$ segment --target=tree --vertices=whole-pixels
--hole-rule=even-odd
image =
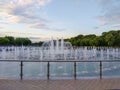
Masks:
[[[14,37],[10,36],[5,36],[5,39],[6,37],[9,41],[9,45],[14,45]]]
[[[9,43],[9,39],[4,37],[0,37],[0,45],[8,45]]]
[[[16,38],[15,41],[15,45],[19,45],[17,46],[24,45],[31,45],[31,41],[27,38]]]
[[[112,30],[108,32],[103,32],[101,36],[97,36],[94,34],[85,35],[81,35],[81,34],[75,37],[73,37],[69,39],[66,40],[71,42],[73,46],[120,46],[120,30],[116,31]]]
[[[114,36],[110,33],[109,33],[105,36],[105,40],[108,46],[113,46],[114,44],[114,40],[115,42]]]

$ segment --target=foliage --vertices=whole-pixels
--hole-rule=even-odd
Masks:
[[[65,41],[67,41],[71,42],[74,47],[83,46],[107,46],[120,47],[120,30],[114,31],[116,30],[112,30],[108,32],[103,32],[102,35],[98,36],[97,36],[94,34],[85,35],[81,35],[81,34],[75,37],[69,38],[70,39],[65,39]],[[38,42],[32,43],[30,39],[26,38],[15,38],[11,36],[7,36],[3,37],[0,37],[0,45],[17,45],[15,46],[24,45],[30,45],[37,46],[41,46],[43,42],[39,41],[41,42]]]
[[[0,37],[0,45],[8,45],[9,43],[10,42],[8,38],[4,37]]]
[[[14,37],[10,36],[6,36],[4,37],[0,37],[0,45],[10,45],[8,46],[13,45],[17,45],[15,46],[24,45],[31,45],[31,41],[27,38],[17,38],[15,39]]]
[[[10,36],[5,36],[5,39],[6,37],[9,41],[8,45],[9,44],[10,45],[14,45],[14,37]]]
[[[93,34],[87,35],[79,35],[75,37],[69,38],[71,39],[67,39],[65,40],[71,42],[73,46],[109,46],[120,47],[120,30],[115,31],[113,30],[112,30],[108,32],[103,32],[101,36],[97,36]]]
[[[27,38],[16,38],[14,42],[16,43],[14,44],[19,46],[20,45],[31,45],[31,41]]]

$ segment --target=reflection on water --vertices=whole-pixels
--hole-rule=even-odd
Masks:
[[[82,47],[74,49],[67,49],[62,52],[64,53],[57,53],[56,55],[54,51],[55,56],[54,57],[50,56],[52,55],[50,50],[44,50],[40,47],[25,47],[21,46],[23,47],[0,47],[0,59],[3,60],[54,60],[52,59],[59,60],[61,59],[66,60],[117,60],[115,59],[119,60],[120,58],[120,49],[118,48],[107,48],[103,47],[99,48],[93,47],[92,48],[88,47]],[[23,77],[27,79],[27,78],[32,79],[46,79],[47,77],[47,63],[45,62],[24,62],[23,71]],[[71,62],[60,62],[50,62],[50,78],[52,79],[70,78],[74,78],[73,74],[74,72],[73,67],[74,69],[74,64]],[[99,63],[97,62],[78,62],[77,65],[77,78],[98,78],[99,76]],[[18,62],[0,62],[0,78],[19,78],[20,70],[20,63]],[[103,76],[106,77],[119,77],[120,75],[120,63],[118,62],[103,62]]]
[[[24,63],[23,70],[23,75],[24,79],[47,79],[47,63],[45,62],[24,62],[23,65]],[[50,77],[51,79],[55,79],[74,78],[74,63],[70,62],[50,62]],[[77,69],[76,74],[77,72],[77,78],[99,78],[99,63],[97,62],[78,62],[77,65]],[[20,70],[20,63],[18,62],[0,62],[0,78],[18,78],[19,80],[20,76],[19,78]],[[103,65],[103,77],[119,77],[120,75],[120,63],[116,62],[107,63],[109,62],[104,62]]]

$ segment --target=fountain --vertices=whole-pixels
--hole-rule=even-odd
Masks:
[[[120,53],[119,55],[120,49],[115,48],[99,47],[91,47],[93,48],[87,47],[83,47],[73,48],[71,43],[70,42],[66,42],[62,39],[58,39],[54,40],[52,39],[48,41],[46,41],[44,42],[41,47],[29,46],[1,46],[0,49],[0,59],[4,60],[8,59],[11,60],[9,59],[16,60],[36,60],[34,59],[41,60],[103,60],[120,59]]]
[[[56,39],[58,40],[53,40],[44,42],[42,46],[42,52],[45,56],[41,59],[45,60],[43,59],[47,60],[45,59],[54,60],[65,60],[69,57],[66,56],[71,55],[71,50],[73,50],[73,48],[71,44],[72,43],[66,42],[65,43],[63,39],[60,40]]]
[[[111,60],[120,59],[120,49],[118,48],[99,47],[82,47],[73,48],[72,44],[69,42],[67,42],[62,39],[55,39],[57,40],[50,39],[52,40],[46,41],[44,42],[41,47],[31,46],[1,46],[0,49],[0,59],[3,60],[42,60],[50,60],[48,61],[55,60]],[[58,75],[59,77],[59,73],[62,73],[61,76],[70,76],[70,72],[67,71],[69,70],[72,65],[68,63],[64,63],[56,64],[59,62],[57,62],[50,63],[50,66],[53,67],[50,71],[52,71],[51,76],[53,77]],[[78,67],[77,68],[77,74],[81,76],[88,75],[92,75],[89,73],[95,73],[95,74],[99,73],[98,63],[94,63],[90,64],[86,63],[80,63],[80,65],[77,64]],[[103,63],[103,72],[105,71],[116,70],[120,68],[120,67],[119,63],[105,63],[105,67]],[[40,70],[40,72],[36,72],[42,77],[43,75],[44,77],[46,73],[45,70],[46,70],[45,68],[47,65],[47,63],[43,64],[45,63],[40,64],[40,66],[40,67],[33,65],[36,67],[34,67],[32,66],[33,64],[28,63],[28,64],[32,71],[34,69],[31,69],[37,67],[41,69]],[[3,65],[5,64],[1,64],[0,62],[0,67],[3,68],[4,68]],[[9,66],[9,64],[5,65],[8,66],[7,65]],[[94,69],[93,71],[90,69]],[[71,70],[70,70],[71,72],[73,71]],[[4,73],[6,72],[1,72]],[[59,71],[61,72],[58,72]]]

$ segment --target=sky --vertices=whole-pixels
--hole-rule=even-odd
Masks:
[[[92,34],[101,35],[102,32],[106,32],[110,30],[119,30],[120,28],[120,0],[0,0],[0,36],[6,36],[23,37],[27,37],[33,40],[39,41],[40,40],[45,40],[53,38],[68,38],[76,36],[80,34],[86,35],[87,34]]]

